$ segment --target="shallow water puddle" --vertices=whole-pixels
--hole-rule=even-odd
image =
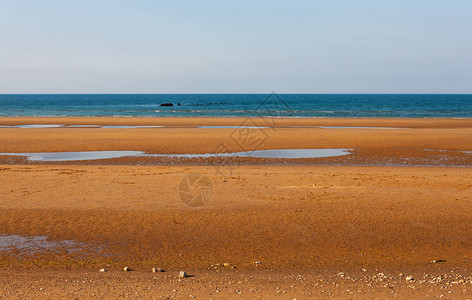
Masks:
[[[71,251],[77,250],[85,246],[81,243],[72,240],[54,241],[48,241],[46,236],[30,236],[8,235],[0,235],[0,251],[7,251],[18,250],[22,251],[35,252],[43,250],[52,250],[60,248],[66,248]]]
[[[123,129],[140,128],[156,128],[171,127],[169,126],[139,126],[123,125],[119,125],[117,126],[101,126],[101,128],[118,129]]]
[[[100,128],[103,126],[99,125],[68,125],[65,127],[72,128]]]
[[[122,128],[126,129],[133,128],[156,128],[169,127],[167,126],[130,126],[126,125],[112,126],[95,125],[91,124],[77,125],[52,124],[26,124],[24,125],[0,125],[0,128],[112,128],[110,129],[118,128]]]
[[[275,150],[260,150],[254,151],[250,153],[249,157],[266,158],[289,158],[293,159],[298,158],[318,158],[339,156],[348,155],[352,149],[277,149]]]
[[[398,128],[390,127],[346,127],[328,126],[319,126],[319,128],[326,129],[410,129],[408,128],[402,127]]]
[[[0,128],[59,128],[65,126],[61,124],[28,124],[26,125],[0,125]]]
[[[190,154],[146,154],[140,151],[99,151],[77,152],[60,152],[38,153],[0,153],[0,156],[20,156],[27,157],[29,161],[39,161],[47,162],[70,161],[95,160],[128,157],[164,157],[187,158],[204,158],[230,156],[240,157],[269,158],[295,159],[300,158],[318,158],[340,156],[350,154],[351,149],[276,149],[274,150],[259,150],[248,152],[218,153]]]
[[[139,156],[145,153],[144,152],[138,151],[89,151],[87,152],[59,152],[37,153],[0,153],[0,156],[22,156],[27,157],[29,161],[68,161],[91,160],[107,159],[116,158],[135,156]]]
[[[350,154],[351,149],[274,149],[272,150],[258,150],[247,152],[219,153],[193,154],[145,154],[144,156],[174,157],[193,158],[206,158],[210,157],[231,156],[242,157],[265,158],[297,159],[298,158],[318,158],[338,156],[346,155]]]
[[[253,126],[197,126],[197,128],[208,129],[239,129],[237,128],[244,129],[266,129],[271,127]]]

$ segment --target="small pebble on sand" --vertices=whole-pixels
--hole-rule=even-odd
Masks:
[[[152,268],[152,272],[154,273],[159,272],[164,272],[166,271],[162,268]]]
[[[189,277],[187,273],[184,271],[180,271],[179,276],[179,278],[184,278]]]

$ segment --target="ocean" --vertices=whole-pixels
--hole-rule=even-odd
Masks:
[[[40,94],[16,95],[2,94],[0,98],[0,116],[112,116],[157,117],[161,116],[172,117],[214,117],[223,116],[228,117],[263,116],[294,117],[349,117],[360,118],[375,117],[398,118],[472,118],[472,95],[414,94],[270,94],[62,94]],[[171,103],[175,106],[159,106],[164,103]]]

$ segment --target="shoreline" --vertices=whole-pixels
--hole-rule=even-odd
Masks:
[[[87,125],[190,125],[231,125],[238,126],[246,120],[250,120],[257,124],[261,125],[266,124],[266,119],[274,120],[276,126],[286,126],[307,125],[311,126],[336,125],[344,125],[349,124],[352,126],[364,125],[363,126],[373,125],[381,127],[390,127],[435,128],[472,128],[472,118],[306,118],[292,117],[294,118],[278,117],[0,117],[0,125],[48,124]]]

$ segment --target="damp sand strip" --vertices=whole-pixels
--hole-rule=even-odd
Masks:
[[[213,129],[250,129],[287,128],[308,128],[331,129],[409,129],[411,128],[397,127],[399,128],[391,127],[346,127],[324,126],[278,126],[274,127],[260,126],[229,126],[225,125],[221,126],[182,126],[176,125],[172,126],[160,125],[91,125],[86,124],[80,125],[49,124],[26,124],[24,125],[0,125],[0,128],[20,128],[31,129],[38,128],[36,129],[53,128],[93,128],[116,129],[128,129],[151,128],[177,128],[181,127],[188,128]]]

